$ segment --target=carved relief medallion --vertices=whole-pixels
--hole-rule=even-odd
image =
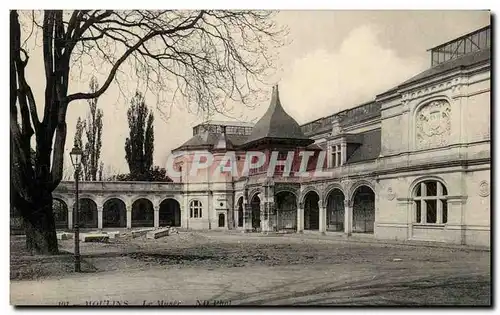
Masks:
[[[479,195],[482,197],[487,197],[490,193],[489,185],[487,181],[482,181],[479,185]]]
[[[393,191],[392,187],[389,187],[387,190],[387,196],[388,200],[392,201],[395,197],[395,193]]]
[[[422,107],[416,117],[416,140],[417,148],[423,149],[445,145],[448,143],[451,129],[451,118],[450,120],[451,109],[450,104],[445,100],[436,100]]]

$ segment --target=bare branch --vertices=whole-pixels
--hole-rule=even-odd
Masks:
[[[104,93],[107,89],[111,83],[118,69],[125,60],[140,47],[146,42],[156,36],[161,35],[166,35],[188,29],[194,26],[203,15],[205,11],[200,11],[199,15],[193,19],[190,23],[186,24],[185,25],[186,21],[171,29],[155,31],[151,32],[140,40],[133,46],[128,49],[116,62],[110,72],[108,77],[102,87],[97,91],[93,93],[77,93],[67,96],[67,103],[79,99],[89,99],[98,97]]]

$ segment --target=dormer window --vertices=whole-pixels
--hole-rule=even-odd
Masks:
[[[342,164],[342,146],[339,144],[335,145],[332,145],[331,148],[331,157],[329,166],[332,168],[335,167],[340,167]]]
[[[277,160],[280,161],[286,161],[288,156],[288,152],[284,151],[279,151],[277,156]],[[280,174],[281,173],[283,173],[285,169],[285,165],[277,165],[276,168],[276,172]]]
[[[277,159],[281,161],[284,160],[286,160],[288,155],[288,152],[284,151],[282,151],[278,152],[278,154]]]

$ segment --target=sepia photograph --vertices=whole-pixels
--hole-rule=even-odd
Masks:
[[[152,307],[318,306],[343,307],[492,306],[492,187],[491,158],[493,13],[489,10],[389,10],[196,9],[78,10],[8,9],[10,128],[9,300],[11,306]]]

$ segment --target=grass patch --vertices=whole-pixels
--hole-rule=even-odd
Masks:
[[[72,253],[61,251],[59,255],[32,255],[25,247],[25,237],[12,236],[10,244],[10,280],[35,280],[50,277],[63,277],[74,272],[74,257]],[[95,267],[82,259],[81,266],[82,272],[94,272],[98,270]]]

